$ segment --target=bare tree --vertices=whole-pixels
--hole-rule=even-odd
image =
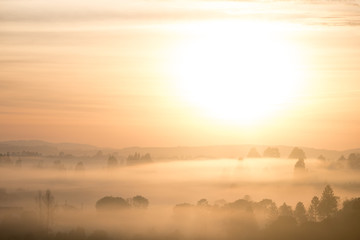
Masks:
[[[42,210],[42,192],[40,191],[39,190],[35,198],[36,203],[38,210],[38,212],[39,222],[42,223],[42,219],[43,215]]]
[[[45,194],[42,196],[42,200],[44,204],[46,213],[46,227],[48,231],[50,226],[50,225],[52,222],[53,214],[55,207],[55,199],[50,190],[46,190]]]

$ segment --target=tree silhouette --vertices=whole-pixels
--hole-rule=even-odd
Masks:
[[[111,155],[110,155],[107,162],[108,168],[114,168],[118,166],[118,162],[115,156]]]
[[[279,211],[277,207],[275,202],[272,202],[267,209],[267,216],[269,221],[274,221],[279,215]]]
[[[128,155],[127,160],[127,165],[134,165],[138,164],[151,163],[152,161],[151,155],[148,153],[144,154],[146,155],[142,155],[139,153],[135,152],[133,155],[131,154]]]
[[[271,222],[277,219],[279,212],[278,214],[278,209],[275,202],[274,202],[270,199],[264,199],[257,203],[256,204],[256,208],[263,210],[267,217],[267,219],[270,223]]]
[[[291,206],[287,205],[284,201],[283,206],[282,204],[279,208],[279,215],[282,216],[293,216],[293,212]]]
[[[42,196],[42,202],[44,203],[46,214],[46,227],[49,232],[50,223],[51,224],[52,222],[53,214],[55,207],[55,199],[50,190],[46,190],[45,194],[43,195]]]
[[[355,230],[359,231],[360,213],[360,198],[355,198],[350,200],[346,200],[343,204],[343,208],[339,211],[338,217],[340,218],[340,222],[344,225],[346,225],[347,230],[353,232]],[[357,235],[360,236],[360,233]]]
[[[295,147],[292,151],[289,156],[290,159],[305,159],[306,157],[305,152],[301,149],[297,147]]]
[[[261,156],[256,149],[257,148],[251,148],[247,156],[249,158],[261,158]]]
[[[94,158],[102,158],[103,157],[103,153],[100,149],[93,157]]]
[[[302,202],[298,202],[295,208],[294,212],[294,216],[298,223],[301,224],[305,223],[307,220],[306,210],[304,204]]]
[[[145,198],[145,197],[138,195],[132,198],[132,205],[137,208],[147,209],[146,208],[148,207],[149,203],[148,199]]]
[[[109,211],[120,210],[125,209],[130,207],[129,203],[123,199],[124,198],[118,197],[106,196],[97,201],[95,206],[98,211]]]
[[[55,169],[61,171],[67,170],[66,169],[64,165],[61,161],[62,160],[55,160],[53,163],[54,170]]]
[[[251,202],[248,201],[243,199],[239,199],[231,203],[226,204],[225,207],[227,209],[236,210],[240,210],[246,212],[253,212],[253,210]]]
[[[348,164],[350,168],[355,169],[360,169],[360,154],[356,153],[351,153],[348,157]]]
[[[298,160],[295,165],[295,168],[298,169],[305,169],[305,163],[303,158],[302,158],[298,159]]]
[[[280,158],[280,153],[278,148],[275,148],[269,147],[267,148],[266,148],[263,154],[263,157],[276,158]]]
[[[345,161],[347,159],[343,156],[345,155],[341,155],[341,157],[339,157],[338,161]]]
[[[208,200],[206,199],[201,199],[197,202],[197,206],[200,207],[205,207],[209,206]]]
[[[319,202],[320,202],[318,197],[316,196],[314,196],[311,201],[311,203],[308,210],[308,215],[309,221],[316,222],[318,221],[319,215]]]
[[[321,197],[318,208],[320,218],[324,219],[328,217],[332,216],[337,212],[338,204],[338,197],[335,196],[333,190],[330,185],[326,185]]]
[[[42,202],[43,204],[42,200],[43,202],[42,197],[42,192],[40,191],[39,190],[35,198],[36,203],[38,210],[38,218],[39,222],[42,222],[43,215],[43,211]]]
[[[299,176],[300,175],[304,174],[306,172],[304,159],[303,158],[299,158],[294,167],[294,171],[295,175]]]

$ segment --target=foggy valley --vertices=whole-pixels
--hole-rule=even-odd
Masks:
[[[360,240],[360,233],[360,0],[91,0],[0,0],[0,240]]]
[[[73,147],[71,155],[62,151],[55,155],[44,155],[30,150],[35,149],[41,150],[38,145],[31,141],[16,147],[27,151],[1,153],[0,166],[1,183],[0,200],[1,234],[8,239],[28,238],[71,239],[85,238],[94,239],[236,239],[275,239],[288,237],[303,228],[318,228],[322,232],[326,221],[335,221],[342,216],[342,206],[350,201],[354,206],[354,217],[359,215],[358,201],[360,186],[359,172],[360,161],[359,154],[343,152],[328,152],[324,150],[308,150],[321,154],[316,158],[307,158],[306,151],[300,148],[281,147],[288,155],[281,154],[278,147],[250,146],[246,145],[214,147],[223,150],[223,154],[237,148],[242,157],[230,158],[217,158],[193,157],[189,159],[159,159],[151,153],[140,153],[143,149],[128,155],[121,155],[128,150],[120,149],[116,152],[94,148],[84,150]],[[309,209],[314,196],[321,200],[325,186],[330,186],[336,200],[336,211],[323,217],[310,215]],[[283,220],[290,226],[282,226],[280,230],[274,228]],[[164,148],[160,152],[173,154],[172,150]],[[332,154],[338,158],[327,159],[325,154]],[[300,201],[303,205],[303,213],[297,208]],[[8,146],[19,144],[19,142],[7,142]],[[194,147],[194,154],[199,154],[198,150]],[[50,194],[50,198],[46,201],[46,194]],[[299,215],[303,214],[303,219],[299,221]],[[192,154],[188,148],[186,154]]]

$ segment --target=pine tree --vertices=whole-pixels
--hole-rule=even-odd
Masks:
[[[272,203],[268,206],[267,210],[268,218],[269,221],[273,221],[276,220],[279,214],[278,208],[277,207],[275,203],[274,202],[270,202]]]
[[[316,196],[314,196],[309,207],[308,212],[309,221],[316,222],[318,221],[319,217],[319,212],[318,208],[319,206],[319,202],[320,202],[318,197]]]
[[[284,201],[283,206],[282,204],[279,208],[279,215],[282,216],[293,216],[293,212],[291,206],[287,205]]]
[[[295,209],[294,214],[295,217],[298,223],[301,224],[305,223],[307,221],[307,217],[306,210],[303,203],[302,202],[298,202]]]
[[[319,204],[318,211],[319,209],[319,215],[321,219],[324,219],[328,217],[332,216],[337,212],[338,204],[338,197],[335,196],[333,191],[329,184],[327,185],[324,190],[321,197]]]

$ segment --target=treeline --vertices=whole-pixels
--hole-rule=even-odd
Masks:
[[[54,197],[48,189],[45,193],[38,192],[37,198],[39,218],[25,211],[17,216],[4,217],[0,223],[0,239],[52,239],[56,240],[81,239],[87,240],[108,239],[130,239],[137,240],[142,239],[146,240],[159,239],[239,239],[250,240],[315,239],[346,239],[351,240],[360,239],[360,197],[344,201],[342,208],[339,208],[339,198],[335,195],[331,186],[327,185],[324,189],[320,197],[314,196],[309,203],[307,209],[302,202],[298,202],[294,208],[284,202],[278,208],[275,202],[270,199],[264,199],[258,202],[251,200],[249,196],[228,203],[224,200],[220,200],[211,205],[206,199],[199,200],[196,204],[184,203],[176,205],[173,210],[174,228],[170,228],[161,232],[152,231],[148,232],[128,232],[119,226],[121,230],[119,234],[109,234],[102,230],[91,231],[87,234],[83,228],[75,228],[67,232],[52,232],[50,227],[53,221]],[[137,208],[146,209],[149,205],[149,200],[139,195],[132,198],[127,198],[106,196],[98,200],[95,205],[96,209],[101,212],[105,211],[121,218],[128,217],[123,210]],[[98,215],[96,221],[107,220],[106,215]],[[192,231],[183,228],[184,225],[192,227]],[[259,221],[262,216],[265,220],[262,225]],[[142,219],[134,220],[140,224]],[[153,221],[156,221],[156,214]]]
[[[258,202],[251,201],[250,199],[240,199],[230,203],[223,201],[216,202],[211,206],[206,199],[201,199],[195,205],[187,203],[178,204],[174,208],[175,216],[181,221],[191,221],[191,219],[197,219],[196,221],[202,221],[202,216],[215,219],[216,225],[221,225],[226,235],[226,239],[250,239],[254,240],[267,239],[271,240],[290,239],[360,239],[360,198],[355,198],[344,202],[343,207],[339,210],[339,197],[335,196],[331,186],[327,185],[323,191],[320,198],[314,195],[307,209],[302,202],[298,202],[294,208],[285,202],[279,207],[270,199],[264,199]],[[265,223],[262,227],[259,223],[259,215],[264,217]]]
[[[42,153],[37,152],[33,151],[27,151],[23,150],[23,151],[16,152],[12,152],[0,153],[0,157],[11,156],[25,156],[29,157],[29,156],[33,157],[42,156]]]
[[[319,222],[336,215],[338,211],[339,197],[335,196],[333,190],[329,184],[324,189],[320,198],[318,196],[314,196],[311,201],[307,210],[303,202],[298,202],[294,208],[285,202],[281,206],[277,207],[276,203],[269,199],[264,199],[258,202],[251,201],[249,196],[243,198],[227,204],[225,200],[217,201],[212,205],[205,199],[199,200],[196,205],[185,203],[177,204],[174,208],[175,213],[181,213],[186,212],[190,213],[193,211],[195,212],[200,209],[210,211],[241,211],[247,214],[249,218],[254,218],[257,213],[266,216],[266,222],[268,224],[276,220],[280,217],[288,217],[290,218],[299,225],[309,222]]]
[[[142,196],[138,195],[131,198],[125,199],[121,197],[117,197],[107,196],[102,198],[97,201],[95,206],[97,211],[102,212],[112,212],[127,209],[134,208],[145,209],[148,207],[149,203],[148,199]]]
[[[142,155],[139,153],[135,152],[134,154],[129,154],[126,160],[118,160],[116,156],[114,155],[110,155],[108,159],[107,164],[108,168],[115,168],[119,166],[128,166],[142,164],[151,163],[152,161],[151,155],[148,153]]]
[[[358,153],[350,153],[348,157],[347,158],[342,155],[338,160],[338,164],[342,167],[348,167],[352,169],[360,169],[360,154]]]
[[[47,164],[45,164],[44,160],[40,159],[34,164],[31,166],[36,169],[50,169],[63,171],[72,169],[76,171],[82,171],[86,169],[85,162],[84,160],[77,161],[72,161],[73,167],[69,169],[65,164],[63,160],[68,160],[69,158],[73,160],[78,159],[73,156],[74,155],[65,154],[61,151],[54,161],[47,161]],[[109,155],[108,160],[107,158],[106,164],[109,169],[113,169],[122,166],[127,166],[143,164],[152,162],[152,156],[148,153],[143,155],[135,152],[134,154],[130,154],[127,158],[120,158],[120,160],[114,155]],[[21,168],[23,164],[23,160],[19,157],[16,161],[11,157],[18,156],[9,154],[11,153],[3,154],[0,153],[0,167],[15,168]],[[96,154],[102,157],[102,151]],[[28,155],[20,155],[23,156],[30,156]],[[53,157],[49,157],[50,159]]]

